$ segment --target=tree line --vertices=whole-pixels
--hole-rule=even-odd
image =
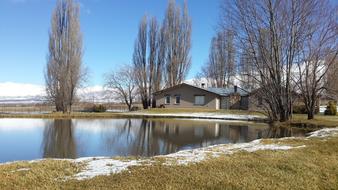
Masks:
[[[329,0],[231,0],[222,2],[220,9],[219,24],[215,36],[211,41],[208,60],[204,65],[198,75],[199,78],[205,78],[210,86],[217,87],[228,87],[239,81],[243,88],[253,90],[264,101],[263,108],[272,121],[287,121],[292,117],[293,103],[295,99],[294,94],[299,94],[305,105],[309,120],[314,117],[317,101],[324,92],[330,92],[334,97],[338,95],[337,78],[338,70],[337,55],[338,51],[337,42],[337,6],[332,5]],[[166,87],[171,87],[183,82],[191,66],[191,19],[189,15],[186,1],[182,9],[174,0],[169,0],[162,22],[155,17],[144,16],[140,21],[134,47],[131,63],[111,72],[106,75],[106,87],[114,91],[131,109],[136,97],[140,97],[143,108],[156,107],[156,102],[151,94]],[[58,0],[57,5],[53,13],[49,35],[49,51],[47,65],[45,74],[47,94],[50,100],[55,103],[57,111],[70,112],[77,90],[85,79],[86,73],[82,61],[82,38],[79,20],[79,5],[71,0]]]
[[[163,21],[159,22],[155,17],[144,16],[139,23],[138,32],[135,42],[133,55],[132,64],[126,65],[119,71],[114,71],[109,74],[106,80],[106,86],[111,87],[117,84],[125,88],[111,88],[117,90],[117,94],[124,94],[122,98],[130,110],[134,97],[139,96],[141,100],[143,108],[156,107],[156,102],[152,94],[166,87],[171,87],[181,83],[184,81],[191,65],[191,58],[190,54],[191,42],[191,19],[188,14],[187,3],[185,2],[183,9],[176,4],[174,0],[169,0]],[[110,80],[117,77],[121,77],[121,70],[130,70],[134,75],[127,75],[132,77],[127,84],[122,85],[126,80]],[[134,92],[128,92],[129,86],[135,86]]]
[[[155,17],[148,18],[144,16],[139,25],[138,34],[135,41],[132,59],[132,64],[123,66],[121,69],[112,71],[106,75],[106,82],[105,86],[112,91],[127,104],[130,111],[136,96],[140,97],[144,109],[156,106],[154,98],[152,96],[153,92],[157,91],[165,87],[170,87],[179,84],[183,82],[190,68],[191,62],[190,50],[191,46],[191,19],[188,13],[187,4],[185,3],[183,9],[176,4],[174,0],[169,0],[163,21],[160,24]],[[52,16],[51,27],[49,34],[48,58],[45,72],[46,90],[48,99],[56,105],[56,111],[67,112],[71,112],[71,108],[76,98],[76,93],[86,79],[87,73],[85,68],[82,63],[82,58],[83,50],[79,14],[79,4],[73,0],[58,0]]]

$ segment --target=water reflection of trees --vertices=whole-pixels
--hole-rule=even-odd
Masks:
[[[292,128],[290,127],[269,127],[265,136],[263,137],[268,138],[279,138],[288,137],[301,136],[305,136],[305,131],[301,129]]]
[[[51,122],[47,122],[44,130],[43,137],[42,149],[44,157],[61,158],[75,158],[82,155],[91,156],[127,156],[131,155],[136,156],[150,156],[175,152],[184,149],[194,148],[207,146],[215,144],[237,143],[248,142],[260,138],[275,138],[304,135],[303,131],[298,131],[287,128],[275,128],[266,126],[260,127],[241,125],[236,125],[227,123],[203,122],[174,120],[130,119],[116,119],[114,120],[93,120],[80,122],[68,120],[55,120]],[[75,129],[79,130],[76,141],[75,140]],[[80,137],[85,137],[82,142]],[[81,153],[81,146],[83,149]]]
[[[72,126],[72,121],[70,120],[55,120],[52,122],[48,122],[44,130],[43,137],[42,148],[43,146],[43,157],[46,158],[76,158],[77,154],[73,131]]]
[[[262,133],[262,128],[258,129],[254,127],[242,126],[237,126],[219,123],[207,122],[184,122],[169,120],[134,120],[126,119],[124,124],[115,127],[110,133],[106,131],[102,134],[104,137],[105,146],[113,149],[121,155],[149,156],[161,154],[166,154],[178,151],[182,149],[207,146],[212,144],[227,143],[232,143],[247,142],[263,136]]]

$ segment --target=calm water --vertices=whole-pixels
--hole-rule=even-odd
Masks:
[[[248,142],[259,138],[272,137],[297,136],[303,136],[304,134],[300,132],[294,132],[286,130],[271,130],[267,125],[253,126],[253,124],[240,125],[232,123],[189,120],[179,120],[167,119],[163,120],[135,119],[94,119],[86,120],[82,119],[66,120],[26,119],[0,119],[0,162],[5,162],[19,160],[29,160],[43,158],[72,158],[96,156],[149,156],[172,153],[181,150],[207,146],[215,144],[234,143]]]

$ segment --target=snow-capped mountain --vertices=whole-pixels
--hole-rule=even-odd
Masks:
[[[47,102],[46,101],[45,89],[43,85],[31,84],[16,83],[10,82],[4,82],[0,84],[0,104],[34,104]],[[81,102],[86,102],[101,103],[112,102],[116,102],[105,89],[101,86],[92,86],[83,88],[78,91],[78,96]]]

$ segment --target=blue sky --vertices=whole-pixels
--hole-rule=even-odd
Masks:
[[[133,46],[137,33],[137,29],[139,22],[144,14],[155,16],[162,21],[167,4],[167,0],[80,0],[81,6],[81,24],[84,37],[84,51],[83,63],[89,67],[91,74],[90,80],[88,85],[101,85],[104,83],[103,76],[107,71],[118,68],[122,64],[130,63],[132,58]],[[9,81],[19,83],[44,84],[43,70],[45,66],[48,42],[48,32],[50,25],[50,20],[52,11],[55,5],[55,0],[0,0],[0,83]],[[191,51],[192,61],[192,67],[187,78],[193,78],[207,59],[208,55],[210,41],[215,32],[215,28],[217,25],[220,0],[188,0],[188,7],[193,24],[192,32],[192,47]],[[179,5],[183,3],[183,0],[178,0]]]

